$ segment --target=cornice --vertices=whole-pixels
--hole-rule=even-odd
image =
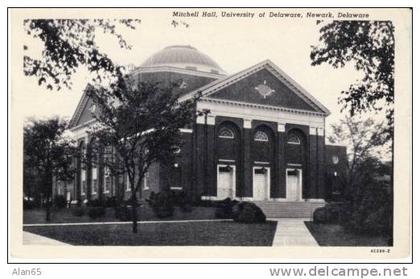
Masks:
[[[218,104],[230,105],[249,108],[255,108],[264,110],[275,111],[279,111],[293,113],[303,115],[323,116],[327,115],[324,113],[305,110],[299,109],[290,108],[275,106],[266,105],[236,101],[228,100],[224,99],[220,99],[205,97],[204,97],[199,100],[199,102],[206,102]]]

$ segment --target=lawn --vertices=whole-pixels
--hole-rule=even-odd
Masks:
[[[304,223],[308,229],[317,242],[321,246],[369,246],[367,247],[376,246],[388,246],[388,237],[379,236],[363,235],[359,235],[346,231],[341,225],[335,224],[317,224],[308,221]]]
[[[194,220],[215,219],[215,208],[207,207],[193,207],[192,212],[184,212],[178,208],[175,208],[174,215],[168,218],[160,219],[156,217],[151,208],[146,205],[138,209],[138,221],[161,220]],[[72,209],[65,208],[63,209],[53,209],[51,215],[51,219],[50,223],[68,223],[91,222],[110,222],[121,221],[115,217],[115,212],[114,208],[107,208],[105,216],[96,219],[92,219],[86,214],[80,217],[72,215]],[[23,224],[41,224],[46,223],[45,218],[46,214],[44,209],[33,209],[31,210],[24,210],[23,215]]]
[[[24,227],[24,231],[26,231],[44,236],[70,244],[74,245],[109,246],[115,245],[120,246],[230,246],[271,246],[273,241],[277,223],[272,221],[261,224],[244,224],[231,221],[217,221],[209,222],[205,221],[201,222],[167,223],[153,223],[139,224],[139,232],[133,235],[131,224],[85,225]]]

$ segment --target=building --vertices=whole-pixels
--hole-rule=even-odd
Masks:
[[[197,199],[217,200],[229,198],[253,201],[259,204],[268,216],[287,217],[299,217],[310,216],[314,209],[322,205],[338,188],[337,176],[341,176],[347,159],[345,147],[329,146],[325,144],[325,119],[329,114],[328,109],[268,59],[230,76],[212,59],[191,46],[170,46],[158,52],[149,58],[139,67],[132,70],[131,77],[143,81],[161,81],[162,84],[182,80],[180,88],[183,92],[181,100],[185,100],[200,92],[203,97],[198,101],[196,122],[181,131],[185,143],[179,151],[178,161],[170,167],[155,163],[150,169],[143,183],[143,198],[153,191],[157,192],[166,189],[181,189]],[[109,196],[127,198],[129,193],[128,184],[125,177],[111,177],[108,171],[100,166],[84,169],[76,159],[78,171],[74,181],[66,186],[67,195],[74,200],[100,199]],[[86,133],[87,127],[94,122],[90,113],[95,107],[85,93],[82,97],[71,120],[69,128],[74,134],[83,153],[87,151],[91,140]],[[55,186],[55,193],[64,191]]]

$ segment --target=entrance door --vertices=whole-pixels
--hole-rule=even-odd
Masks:
[[[301,187],[300,183],[301,179],[300,180],[301,174],[300,176],[301,172],[300,170],[287,170],[287,174],[286,187],[287,187],[286,198],[289,201],[299,201],[301,198]]]
[[[268,199],[269,187],[269,181],[270,169],[268,168],[254,168],[253,175],[253,199],[256,200],[264,200]]]
[[[235,167],[223,165],[218,165],[217,191],[217,197],[223,199],[228,197],[233,198],[234,198],[235,194]]]

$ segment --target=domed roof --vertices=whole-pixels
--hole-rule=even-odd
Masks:
[[[143,63],[140,67],[160,67],[165,66],[185,69],[198,71],[207,72],[218,74],[225,74],[224,70],[212,59],[207,55],[199,51],[195,48],[191,46],[185,45],[172,45],[174,46],[169,46],[158,52],[153,55],[147,59]]]

